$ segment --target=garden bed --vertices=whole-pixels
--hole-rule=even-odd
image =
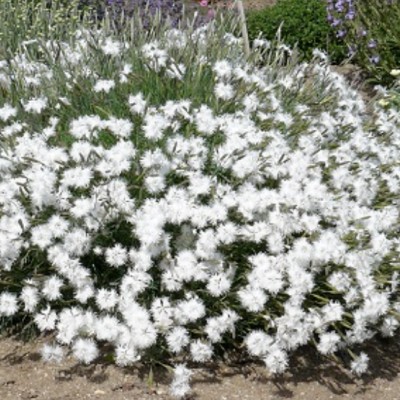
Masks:
[[[388,338],[373,346],[378,337],[395,338],[400,316],[399,282],[400,118],[387,102],[366,102],[336,69],[353,81],[358,71],[330,66],[326,54],[314,48],[310,62],[299,62],[294,51],[282,42],[257,39],[249,56],[245,56],[236,20],[214,19],[210,24],[179,31],[159,20],[145,22],[142,14],[116,22],[116,14],[105,13],[103,29],[94,32],[90,18],[86,31],[72,8],[66,11],[72,26],[60,29],[58,22],[65,11],[43,9],[13,35],[1,27],[5,45],[0,60],[0,170],[2,177],[0,184],[0,329],[36,338],[35,344],[21,345],[7,338],[2,341],[3,382],[0,387],[8,397],[55,399],[128,396],[142,398],[194,397],[201,399],[314,396],[359,396],[371,380],[380,383],[397,372],[397,344]],[[303,388],[303,381],[323,379],[325,385]],[[32,35],[32,25],[39,31],[49,28],[48,36]],[[336,376],[347,388],[335,393]]]

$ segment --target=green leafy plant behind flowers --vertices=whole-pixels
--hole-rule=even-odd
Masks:
[[[303,57],[307,59],[312,58],[312,52],[316,48],[326,51],[329,55],[332,62],[339,63],[345,59],[347,55],[347,50],[345,45],[335,37],[334,31],[330,27],[326,19],[325,1],[317,0],[278,0],[277,4],[272,7],[268,7],[260,11],[254,11],[248,12],[247,17],[249,35],[252,40],[256,39],[261,33],[262,37],[270,40],[275,38],[278,29],[282,24],[281,33],[281,38],[287,44],[293,46],[296,44]]]

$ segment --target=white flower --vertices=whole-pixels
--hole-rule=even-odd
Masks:
[[[340,336],[334,332],[329,332],[320,335],[320,340],[317,346],[317,348],[320,353],[325,355],[334,353],[337,349],[338,345],[340,342]]]
[[[34,320],[40,331],[51,330],[55,329],[56,322],[58,318],[56,313],[50,309],[50,306],[46,306],[48,307],[35,315]]]
[[[131,112],[136,114],[143,115],[146,108],[147,104],[146,100],[144,98],[142,93],[138,93],[137,95],[130,95],[128,101],[128,103],[130,107]]]
[[[132,132],[133,128],[133,123],[130,121],[126,119],[119,119],[114,117],[110,117],[110,119],[104,123],[104,127],[108,128],[115,136],[121,138],[125,138],[125,139],[129,138]]]
[[[90,246],[91,238],[89,234],[82,229],[77,228],[68,232],[64,237],[63,246],[66,251],[71,255],[81,256],[85,254],[90,250]]]
[[[6,103],[3,107],[0,108],[0,119],[5,122],[9,119],[16,116],[17,114],[17,109]]]
[[[230,78],[232,73],[232,67],[228,60],[221,60],[214,63],[213,70],[218,78]]]
[[[171,393],[174,397],[180,398],[186,395],[190,390],[189,382],[191,377],[192,373],[184,364],[177,364],[174,369],[174,377],[170,387]]]
[[[202,104],[199,109],[195,111],[195,115],[194,116],[197,129],[202,133],[209,135],[213,134],[216,130],[218,126],[218,122],[214,115],[212,110],[206,105]]]
[[[106,261],[110,266],[115,267],[120,267],[127,263],[128,258],[128,254],[126,249],[121,246],[123,245],[119,244],[117,244],[111,248],[107,248],[105,252],[105,257]]]
[[[58,345],[51,345],[45,344],[42,349],[41,351],[42,357],[43,358],[45,362],[50,362],[59,363],[62,361],[64,354],[62,347]]]
[[[215,92],[216,97],[221,99],[224,100],[229,100],[233,98],[235,93],[232,85],[223,83],[224,82],[218,82],[215,86],[214,92]]]
[[[204,342],[200,340],[196,340],[190,344],[190,351],[192,360],[196,362],[204,362],[209,361],[212,357],[213,353],[213,349],[211,344]]]
[[[268,299],[268,297],[262,289],[248,285],[242,289],[238,292],[238,296],[244,308],[251,312],[259,312],[263,310],[266,303]]]
[[[39,225],[31,229],[31,241],[33,245],[37,245],[40,249],[44,249],[48,247],[52,244],[53,239],[53,235],[46,225]]]
[[[328,323],[337,321],[341,321],[344,311],[343,307],[339,302],[335,301],[330,301],[330,302],[321,308],[322,316],[324,323]]]
[[[400,324],[398,320],[394,317],[393,316],[389,316],[384,319],[380,329],[381,332],[384,337],[393,337],[395,332],[398,328]]]
[[[61,297],[61,293],[60,290],[63,285],[63,281],[58,277],[53,275],[44,282],[42,290],[42,293],[45,298],[51,301],[59,299]]]
[[[111,80],[98,80],[95,84],[93,90],[97,93],[102,92],[109,93],[111,89],[115,88],[115,81]]]
[[[144,133],[145,137],[151,140],[156,140],[161,139],[165,131],[170,124],[167,118],[165,118],[162,114],[156,113],[147,113],[144,118],[144,123],[142,128]]]
[[[35,311],[36,307],[38,304],[40,299],[39,295],[39,291],[36,287],[30,286],[24,286],[24,287],[21,292],[20,299],[23,301],[24,305],[24,311],[31,312],[31,313]]]
[[[68,169],[64,171],[63,177],[61,180],[61,184],[67,187],[86,188],[88,187],[93,176],[92,168],[87,167],[78,167],[74,168]]]
[[[351,280],[349,276],[346,272],[340,271],[336,271],[329,276],[328,280],[329,284],[337,290],[343,292],[344,292],[349,288],[351,284]]]
[[[108,290],[103,288],[104,289],[99,289],[96,296],[96,303],[101,310],[111,311],[116,305],[118,301],[118,295],[116,291],[112,289]]]
[[[123,50],[122,43],[115,41],[110,38],[106,38],[105,42],[104,43],[101,47],[102,50],[105,55],[116,56],[118,56],[122,51]]]
[[[276,345],[273,345],[269,350],[267,356],[263,358],[263,360],[268,368],[272,373],[276,373],[278,374],[283,372],[287,369],[288,365],[288,357],[286,353]]]
[[[185,328],[181,327],[175,327],[166,335],[166,339],[168,346],[169,350],[174,353],[178,353],[182,351],[182,350],[189,342],[189,337],[188,332]]]
[[[68,230],[69,226],[70,225],[68,221],[62,217],[58,215],[54,215],[48,220],[47,225],[47,227],[51,234],[54,238],[61,238],[65,235]]]
[[[24,110],[30,113],[34,113],[39,114],[46,108],[48,104],[48,100],[46,98],[40,97],[42,98],[37,98],[31,99],[27,102],[23,104]]]
[[[274,341],[272,337],[268,335],[264,332],[257,330],[252,332],[245,338],[244,342],[250,354],[256,356],[262,356],[268,353],[269,350]]]
[[[73,354],[81,363],[88,364],[95,360],[98,357],[99,353],[97,346],[93,339],[88,339],[78,338],[74,343],[72,347]]]
[[[351,371],[358,376],[363,374],[367,371],[368,367],[369,357],[363,352],[361,352],[359,356],[351,362]]]
[[[175,310],[175,317],[178,322],[182,324],[185,324],[189,322],[194,322],[206,315],[206,309],[201,299],[196,297],[186,300],[182,300],[177,303]]]
[[[131,365],[136,362],[141,358],[137,350],[135,347],[127,344],[118,344],[115,350],[116,358],[116,364],[123,367]]]
[[[10,316],[14,315],[18,310],[18,304],[17,297],[14,293],[4,292],[0,294],[0,315],[9,317]]]
[[[119,329],[120,325],[118,319],[112,316],[108,315],[104,315],[96,320],[94,328],[97,340],[104,341],[113,342],[116,340],[119,333]]]

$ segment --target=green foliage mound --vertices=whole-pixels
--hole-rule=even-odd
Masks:
[[[274,39],[279,28],[282,23],[281,34],[282,41],[291,46],[296,44],[302,56],[306,59],[311,58],[313,49],[318,48],[328,53],[333,63],[339,63],[345,59],[347,54],[347,49],[334,34],[326,19],[326,5],[324,1],[318,0],[278,0],[277,4],[272,7],[268,7],[260,11],[250,11],[247,16],[248,28],[250,39],[253,40],[257,38],[261,31],[262,37],[269,40]]]

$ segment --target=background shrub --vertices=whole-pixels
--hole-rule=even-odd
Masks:
[[[279,26],[283,23],[281,34],[282,41],[289,45],[297,44],[300,51],[305,58],[310,58],[315,47],[328,52],[333,63],[339,63],[346,58],[347,52],[346,46],[339,41],[332,30],[327,21],[326,15],[325,2],[320,0],[278,0],[277,4],[272,7],[268,7],[260,11],[250,11],[247,16],[249,35],[252,41],[262,32],[263,37],[270,40],[275,38]]]

